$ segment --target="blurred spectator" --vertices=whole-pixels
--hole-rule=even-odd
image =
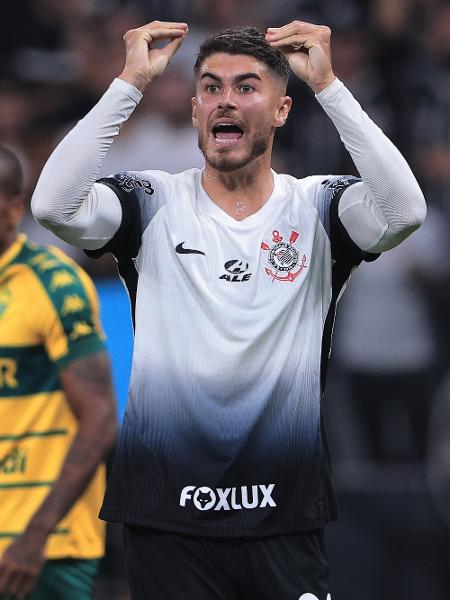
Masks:
[[[5,143],[16,146],[20,144],[24,128],[29,117],[30,108],[24,91],[19,86],[12,83],[4,82],[0,84],[0,139]]]
[[[406,147],[414,164],[415,171],[420,180],[428,202],[440,206],[450,226],[450,206],[449,202],[450,188],[450,5],[446,3],[430,9],[425,25],[424,33],[416,42],[423,41],[419,60],[409,68],[404,93],[403,135],[406,141]]]
[[[431,418],[431,425],[429,431],[429,437],[430,447],[428,457],[428,476],[431,490],[440,514],[446,526],[450,531],[450,370],[437,393]]]
[[[347,152],[343,149],[337,133],[331,122],[324,118],[323,112],[309,89],[296,78],[292,78],[288,90],[295,100],[286,126],[280,130],[277,143],[282,145],[283,157],[291,171],[299,177],[312,173],[339,173],[356,174],[355,168]],[[379,123],[388,136],[391,131],[392,117],[390,107],[386,101],[383,81],[372,59],[372,45],[368,31],[363,28],[358,21],[343,28],[336,29],[332,36],[334,70],[356,96],[366,112]]]
[[[449,246],[442,220],[435,212],[429,211],[426,223],[400,246],[380,257],[369,269],[362,266],[354,275],[339,312],[335,343],[336,357],[349,378],[352,402],[363,447],[362,457],[378,461],[425,461],[429,418],[436,379],[439,347],[427,297],[420,285],[422,273],[441,274],[448,266]]]
[[[197,145],[197,134],[191,124],[191,98],[194,93],[191,74],[186,74],[170,65],[163,79],[155,80],[151,85],[151,92],[145,96],[133,120],[125,124],[119,137],[115,140],[102,165],[100,175],[104,176],[126,170],[134,170],[159,169],[175,173],[190,168],[203,166],[203,157]]]

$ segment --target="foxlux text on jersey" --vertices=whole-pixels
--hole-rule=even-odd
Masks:
[[[202,511],[213,510],[217,511],[222,510],[236,510],[260,508],[273,507],[277,506],[272,496],[275,485],[273,483],[266,485],[262,484],[249,486],[244,486],[228,488],[217,488],[213,489],[205,486],[200,487],[192,486],[185,486],[181,492],[179,504],[183,507],[186,507],[187,502],[192,502],[197,509]]]

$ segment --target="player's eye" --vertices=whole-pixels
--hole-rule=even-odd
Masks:
[[[254,87],[247,83],[245,83],[240,85],[239,90],[244,93],[249,93],[253,91],[254,91]]]
[[[208,84],[205,86],[205,90],[209,93],[213,94],[217,92],[218,90],[218,86],[215,84]]]

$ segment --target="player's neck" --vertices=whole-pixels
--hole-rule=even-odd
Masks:
[[[17,230],[13,230],[8,233],[3,239],[0,239],[0,257],[4,255],[6,252],[15,241],[17,237],[18,234]]]
[[[202,185],[209,197],[225,212],[237,220],[242,220],[258,211],[265,203],[273,192],[274,182],[273,175],[269,164],[265,161],[255,161],[240,169],[228,172],[218,171],[207,163],[203,172]]]

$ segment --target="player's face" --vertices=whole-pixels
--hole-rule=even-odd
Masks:
[[[196,95],[192,100],[193,110],[192,117],[194,126],[198,131],[199,147],[208,163],[214,168],[221,171],[230,171],[243,167],[259,156],[271,150],[275,128],[283,126],[291,105],[291,99],[284,95],[283,83],[273,75],[265,64],[251,56],[222,53],[215,53],[206,58],[201,66],[196,83]]]

